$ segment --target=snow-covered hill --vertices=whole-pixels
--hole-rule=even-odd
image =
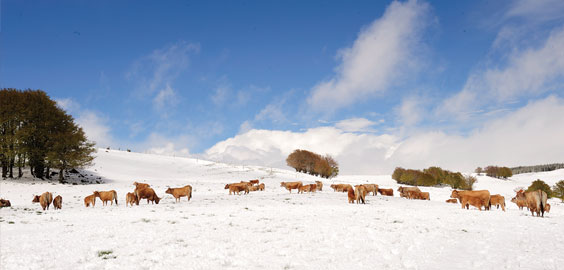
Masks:
[[[11,200],[13,207],[0,209],[0,264],[2,269],[37,269],[46,267],[60,269],[166,269],[170,268],[207,269],[225,268],[238,269],[445,269],[499,268],[558,269],[564,264],[562,236],[564,232],[564,205],[555,199],[550,200],[553,209],[543,218],[532,218],[529,212],[519,210],[510,201],[516,187],[525,187],[538,178],[551,185],[564,178],[564,170],[517,175],[506,181],[478,175],[477,189],[487,189],[506,197],[507,211],[462,210],[459,206],[443,202],[450,196],[450,188],[421,188],[431,193],[431,201],[412,201],[396,197],[369,196],[367,205],[348,205],[346,194],[333,192],[328,185],[332,183],[376,183],[383,187],[397,189],[397,184],[388,176],[342,176],[324,183],[327,187],[321,192],[310,194],[290,194],[279,186],[279,181],[296,181],[313,182],[319,178],[286,170],[249,166],[238,166],[193,159],[99,149],[94,166],[86,172],[101,178],[103,184],[81,185],[63,185],[28,179],[0,181],[0,197]],[[133,191],[133,181],[150,183],[163,200],[157,205],[147,205],[145,201],[134,207],[125,207],[125,193]],[[226,183],[258,178],[267,185],[266,191],[230,197],[223,188]],[[83,198],[94,190],[112,190],[119,192],[119,206],[104,206],[98,200],[95,208],[84,208]],[[63,197],[63,210],[41,211],[39,205],[31,203],[32,195],[48,191]],[[193,200],[174,204],[173,197],[163,192],[168,188],[187,184],[194,186]]]

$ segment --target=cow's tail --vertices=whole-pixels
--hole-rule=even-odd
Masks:
[[[114,191],[113,192],[114,199],[117,207],[118,203],[118,200],[117,199],[118,195],[117,197],[117,193],[118,192]]]
[[[190,188],[189,197],[188,195],[188,200],[191,200],[192,196],[192,188]]]

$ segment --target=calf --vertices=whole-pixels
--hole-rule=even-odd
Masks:
[[[515,197],[511,199],[511,202],[515,203],[521,211],[524,207],[527,207],[527,203],[525,199],[520,198]]]
[[[322,191],[323,185],[324,184],[320,181],[315,181],[315,182],[317,186],[317,191]]]
[[[490,195],[489,191],[485,190],[473,191],[465,191],[453,190],[451,194],[451,198],[455,198],[460,199],[461,204],[463,209],[469,209],[468,205],[472,205],[476,207],[481,211],[482,205],[487,210],[489,210],[491,205],[490,202]]]
[[[497,206],[498,210],[501,205],[502,210],[505,211],[505,200],[504,196],[502,196],[498,194],[494,195],[493,194],[490,198],[490,202],[492,206]]]
[[[86,196],[84,199],[84,203],[86,207],[89,207],[91,203],[92,207],[96,206],[95,205],[96,196],[93,193],[92,195]]]
[[[230,184],[226,184],[225,189],[228,189],[229,191],[229,195],[231,195],[237,193],[237,195],[240,195],[240,192],[244,191],[244,194],[248,194],[250,190],[249,189],[249,185],[246,183],[234,183]]]
[[[186,186],[179,188],[168,188],[165,192],[165,193],[173,195],[174,199],[175,197],[175,202],[180,201],[180,198],[186,196],[189,202],[192,196],[192,189],[191,185],[186,185]]]
[[[148,187],[148,188],[141,189],[137,191],[138,197],[139,200],[143,199],[147,199],[147,205],[151,200],[151,203],[155,203],[158,204],[161,198],[158,197],[155,192],[152,188]]]
[[[381,195],[386,196],[393,196],[393,189],[378,189],[378,191]]]
[[[282,184],[279,186],[286,188],[291,194],[292,189],[297,189],[299,193],[299,188],[303,186],[303,183],[300,181],[296,181],[298,182],[283,182],[279,183]]]
[[[311,184],[309,185],[310,187],[310,192],[311,192],[315,193],[317,190],[317,184]]]
[[[356,198],[355,193],[353,189],[349,189],[347,193],[348,198],[348,202],[354,204]]]
[[[126,207],[129,203],[130,206],[133,206],[134,202],[137,205],[139,205],[139,201],[137,197],[134,193],[127,193],[126,196]]]
[[[103,204],[103,205],[107,205],[107,202],[110,201],[113,206],[113,202],[115,199],[116,206],[118,205],[117,194],[118,193],[114,190],[109,190],[111,191],[94,191],[94,195],[102,200]]]
[[[0,199],[0,207],[10,207],[11,205],[10,201],[8,200]]]
[[[35,195],[32,201],[32,203],[40,203],[40,204],[44,211],[46,209],[48,210],[51,203],[52,203],[53,199],[52,193],[48,192],[44,192],[41,196]]]
[[[298,194],[300,193],[309,192],[311,191],[311,185],[303,185],[299,187],[298,190]]]
[[[252,180],[248,181],[253,185],[258,185],[259,184],[259,180],[257,179]]]
[[[264,191],[265,189],[265,184],[264,183],[260,183],[258,186],[260,191]]]
[[[424,200],[430,200],[430,196],[429,192],[420,192],[419,197],[419,199]]]
[[[378,191],[378,187],[379,188],[377,184],[363,184],[363,185],[366,189],[367,190],[367,194],[370,194],[368,193],[372,192],[373,196],[376,196]]]
[[[62,197],[59,195],[55,197],[53,201],[53,205],[56,210],[62,208]]]
[[[457,199],[447,199],[446,202],[448,203],[452,203],[456,204],[458,202]]]
[[[259,190],[259,186],[258,185],[254,185],[249,187],[249,191],[254,192],[254,191],[258,191]]]

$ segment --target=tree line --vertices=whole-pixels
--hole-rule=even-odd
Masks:
[[[24,168],[29,167],[32,176],[43,179],[51,177],[51,169],[58,170],[59,179],[62,183],[64,179],[64,170],[90,165],[93,159],[92,153],[95,151],[93,142],[88,141],[82,128],[75,123],[73,118],[57,105],[43,90],[20,90],[9,88],[0,89],[0,160],[3,178],[14,178],[14,169],[17,169],[17,178],[22,177]]]
[[[512,173],[515,174],[538,172],[553,171],[559,169],[563,169],[564,167],[564,163],[554,163],[552,164],[537,165],[531,166],[520,166],[511,168]]]
[[[306,173],[317,176],[320,176],[324,178],[331,178],[337,176],[339,172],[339,169],[337,161],[329,155],[322,156],[320,155],[306,150],[296,149],[286,158],[287,165],[293,168],[298,172]]]
[[[392,178],[399,184],[418,186],[431,186],[448,185],[455,189],[472,190],[473,185],[476,181],[476,178],[472,176],[465,176],[458,172],[453,172],[437,167],[430,167],[423,170],[405,169],[397,166],[392,175]]]
[[[513,176],[513,173],[511,169],[507,167],[489,166],[488,166],[483,169],[479,167],[474,171],[478,174],[485,173],[486,175],[491,177],[507,179],[509,177]]]

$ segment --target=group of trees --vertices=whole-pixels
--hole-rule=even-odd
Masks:
[[[14,178],[14,168],[17,168],[17,177],[23,176],[23,168],[29,166],[31,174],[38,178],[49,178],[51,169],[59,170],[59,181],[64,181],[64,170],[81,167],[91,164],[93,158],[92,153],[94,152],[93,143],[88,141],[82,128],[75,124],[73,117],[57,106],[55,101],[51,100],[47,94],[40,90],[34,90],[0,89],[0,160],[3,178]]]
[[[459,172],[453,172],[437,167],[430,167],[421,171],[422,170],[405,169],[397,166],[392,175],[392,178],[398,182],[396,183],[417,186],[427,186],[448,185],[455,189],[472,190],[472,185],[476,182],[476,178],[471,176],[466,176],[466,177]]]
[[[551,171],[564,168],[564,163],[552,163],[554,164],[549,164],[530,166],[522,166],[510,168],[513,174],[527,173],[534,172],[538,172]]]
[[[339,169],[337,161],[329,155],[322,156],[318,154],[305,150],[296,149],[286,158],[287,165],[293,168],[298,172],[308,173],[309,174],[326,178],[331,178],[337,176],[339,172]]]
[[[502,178],[506,179],[509,177],[513,176],[513,173],[511,169],[507,167],[489,166],[487,166],[487,167],[483,169],[479,167],[474,171],[479,174],[484,173],[488,176],[498,178]]]
[[[533,181],[531,185],[527,188],[527,191],[535,191],[540,189],[547,193],[548,198],[554,197],[559,198],[564,202],[564,180],[561,180],[555,184],[552,188],[546,183],[540,179],[536,179],[538,180]]]

